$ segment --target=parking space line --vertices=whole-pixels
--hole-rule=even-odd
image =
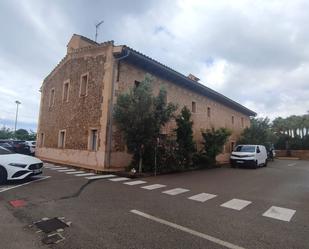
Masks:
[[[76,174],[73,176],[79,176],[77,177],[86,176],[93,176],[97,174],[91,173],[84,173],[82,174]]]
[[[153,184],[151,185],[140,187],[147,190],[153,190],[161,188],[166,187],[166,185],[158,184]]]
[[[191,229],[162,219],[145,213],[137,210],[130,210],[131,213],[138,215],[145,218],[156,222],[179,230],[201,238],[212,242],[230,249],[244,249],[244,248],[228,242],[200,232]]]
[[[296,212],[296,210],[285,208],[273,206],[267,210],[263,215],[263,216],[276,219],[279,220],[285,221],[289,222],[292,218]]]
[[[135,185],[143,184],[147,182],[146,181],[138,180],[139,181],[135,181],[125,182],[124,184],[132,186]]]
[[[85,178],[91,180],[96,179],[100,179],[109,178],[116,177],[116,175],[110,175],[112,174],[108,175],[104,175],[90,176]]]
[[[253,202],[239,199],[233,199],[229,201],[224,203],[221,205],[220,206],[236,210],[241,210]]]
[[[30,184],[34,182],[41,181],[49,178],[52,176],[46,176],[42,177],[38,179],[25,183],[17,185],[3,189],[0,190],[0,192],[3,192],[13,189],[23,186]]]
[[[294,166],[298,163],[291,163],[286,166]]]
[[[66,172],[66,174],[78,174],[85,173],[85,171],[77,171],[73,172]]]
[[[188,197],[188,199],[200,202],[204,202],[211,199],[215,198],[217,195],[205,193],[201,193],[190,197]]]
[[[119,181],[123,181],[130,180],[130,178],[122,177],[118,177],[120,178],[116,178],[108,179],[111,181],[118,182]]]
[[[164,191],[162,193],[174,196],[175,195],[176,195],[190,191],[187,189],[179,188],[175,188],[170,190]]]

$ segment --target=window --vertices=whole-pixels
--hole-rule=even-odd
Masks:
[[[63,88],[63,92],[62,101],[64,102],[68,102],[69,98],[69,81],[65,82],[64,83]]]
[[[81,76],[80,91],[80,97],[82,97],[87,96],[88,80],[88,74],[85,74]]]
[[[51,89],[49,101],[49,107],[52,107],[54,104],[55,93],[55,89],[53,89],[55,88]]]
[[[243,129],[244,127],[244,118],[242,116],[241,121],[241,125]]]
[[[139,87],[139,86],[141,82],[135,80],[134,84],[135,88]]]
[[[232,120],[231,121],[234,126],[234,116],[232,116]]]
[[[192,101],[192,113],[196,113],[196,102]]]
[[[44,145],[44,133],[42,133],[40,134],[39,143],[40,147],[43,147]]]
[[[207,117],[209,117],[210,119],[211,115],[211,111],[210,107],[207,107]]]
[[[66,132],[65,130],[61,130],[62,131],[59,131],[58,146],[60,148],[64,148],[65,146],[65,142]]]
[[[93,151],[97,151],[98,143],[98,130],[94,129],[91,129],[90,132],[89,146],[89,150]]]

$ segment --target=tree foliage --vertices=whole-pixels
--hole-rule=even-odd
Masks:
[[[128,149],[130,153],[133,153],[135,158],[138,158],[139,162],[139,172],[142,172],[142,163],[144,152],[147,148],[152,147],[156,144],[156,141],[159,136],[161,127],[171,119],[176,108],[174,104],[166,102],[166,92],[162,87],[158,95],[159,96],[153,96],[150,76],[146,76],[144,80],[138,86],[133,88],[127,93],[122,94],[118,96],[114,112],[114,118],[117,126],[123,134]]]
[[[186,107],[183,107],[180,114],[176,117],[176,121],[177,127],[175,130],[177,136],[176,141],[178,145],[178,150],[179,158],[181,162],[183,165],[188,167],[191,163],[192,153],[196,151],[195,146],[195,144],[193,140],[193,132],[192,128],[193,126],[193,122],[191,119],[191,113],[189,109],[185,106]]]
[[[36,133],[31,130],[29,132],[25,129],[17,129],[15,133],[10,129],[3,126],[0,130],[0,139],[14,139],[23,140],[27,140],[31,141],[36,140]]]
[[[211,128],[213,129],[208,129],[202,132],[202,137],[203,135],[204,143],[203,141],[205,155],[210,159],[210,161],[214,163],[216,160],[216,156],[222,153],[224,144],[226,143],[228,139],[231,134],[231,131],[225,128],[220,128],[216,130],[217,129]]]

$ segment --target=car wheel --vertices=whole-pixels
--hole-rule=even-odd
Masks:
[[[7,174],[6,170],[2,167],[0,167],[0,184],[5,184],[7,180]]]

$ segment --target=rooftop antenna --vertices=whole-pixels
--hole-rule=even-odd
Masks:
[[[104,23],[103,19],[102,21],[101,21],[95,25],[96,29],[95,38],[95,42],[97,42],[98,30],[98,29],[102,23]]]

